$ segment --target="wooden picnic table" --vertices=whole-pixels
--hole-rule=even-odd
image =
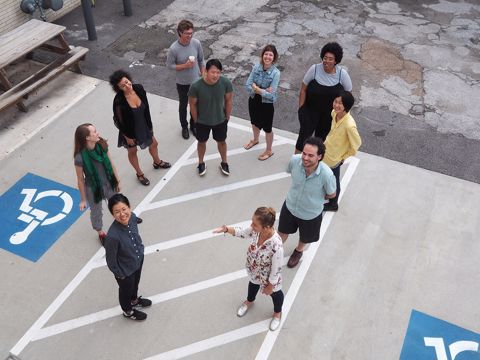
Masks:
[[[17,104],[18,108],[22,111],[28,111],[27,107],[22,103],[22,98],[46,83],[68,68],[72,67],[76,71],[81,73],[78,61],[82,60],[89,49],[81,47],[70,48],[63,34],[65,27],[63,26],[33,19],[5,34],[0,35],[0,83],[6,92],[0,95],[0,110],[13,104]],[[14,85],[9,79],[5,68],[13,62],[25,56],[30,56],[32,52],[37,49],[41,49],[62,55],[61,56],[45,66],[39,71],[18,84]]]

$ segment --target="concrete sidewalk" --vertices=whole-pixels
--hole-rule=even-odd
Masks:
[[[283,317],[283,327],[274,333],[267,331],[272,309],[270,298],[259,296],[255,306],[243,319],[236,318],[236,309],[246,296],[247,281],[244,270],[246,244],[241,239],[212,235],[211,230],[221,224],[248,223],[255,208],[264,204],[280,209],[291,182],[283,171],[293,151],[294,134],[276,129],[275,155],[264,163],[256,159],[264,144],[246,152],[241,146],[250,138],[249,122],[238,118],[232,118],[228,139],[231,177],[221,176],[215,145],[209,144],[206,176],[200,179],[196,173],[196,146],[194,140],[185,141],[180,137],[176,101],[149,94],[155,133],[158,139],[161,158],[175,164],[170,170],[154,170],[146,150],[140,153],[141,163],[152,183],[149,188],[141,186],[127,161],[126,152],[115,147],[117,133],[112,122],[111,106],[113,93],[106,82],[73,74],[76,94],[66,93],[73,83],[56,82],[58,108],[52,121],[42,118],[43,127],[20,146],[1,159],[0,193],[4,193],[23,175],[30,172],[70,186],[76,186],[72,155],[73,133],[79,123],[92,122],[110,142],[112,156],[121,176],[123,189],[144,221],[140,228],[147,252],[140,292],[155,301],[146,323],[133,323],[123,318],[117,303],[117,286],[111,274],[104,264],[103,251],[90,224],[88,214],[83,214],[36,263],[0,249],[0,270],[3,275],[1,305],[4,310],[0,340],[0,358],[6,357],[10,351],[22,359],[226,359],[398,359],[412,308],[478,332],[478,278],[474,272],[480,252],[476,238],[479,231],[480,185],[362,153],[344,166],[342,198],[339,213],[329,213],[324,218],[321,241],[310,247],[298,269],[284,269],[286,299]],[[289,256],[299,238],[293,235],[285,245],[285,255]],[[34,112],[22,115],[24,123],[38,114]],[[110,214],[104,214],[105,224],[111,221]]]

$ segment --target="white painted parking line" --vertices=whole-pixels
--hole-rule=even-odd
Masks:
[[[99,249],[95,255],[85,265],[66,287],[62,291],[44,312],[27,331],[11,350],[10,353],[16,356],[18,356],[31,341],[45,324],[55,313],[66,300],[91,271],[91,265],[102,253],[103,249]]]
[[[148,297],[152,301],[152,305],[154,305],[177,298],[218,286],[246,277],[247,273],[245,269],[241,269],[233,272],[228,273],[202,281],[188,285]],[[103,310],[59,323],[42,328],[32,337],[31,341],[39,340],[66,332],[110,318],[118,316],[121,312],[120,306],[116,306],[111,308]],[[284,263],[288,262],[288,258],[284,258]]]
[[[43,327],[92,270],[105,265],[104,254],[104,249],[100,248],[98,252],[94,255],[23,336],[11,350],[12,355],[18,355],[32,341],[42,339],[119,315],[121,308],[117,306],[91,314],[49,326]],[[133,211],[138,215],[145,211],[204,197],[235,190],[282,179],[291,175],[285,172],[239,182],[155,202],[153,200],[183,166],[189,165],[192,161],[191,157],[196,150],[196,142],[193,142],[178,160],[166,173]],[[282,315],[283,319],[280,329],[274,333],[268,332],[260,350],[257,355],[258,359],[267,359],[297,294],[320,243],[333,217],[333,213],[327,213],[324,218],[320,240],[312,245],[306,250],[293,281],[286,296]],[[269,320],[265,320],[214,337],[190,344],[155,356],[148,359],[177,359],[263,332],[267,331]],[[150,299],[156,304],[217,286],[246,277],[246,270],[242,269],[155,295]],[[159,243],[146,247],[145,255],[215,237],[222,234],[212,234],[211,229],[203,232]],[[344,190],[340,197],[340,201],[356,168],[359,159],[349,159],[347,171],[342,179],[342,186]],[[293,140],[281,137],[277,137],[276,145],[295,144]],[[251,128],[231,122],[229,126],[249,132]],[[242,148],[232,150],[232,154],[239,154],[246,151]],[[250,219],[235,225],[242,226],[248,225]]]
[[[261,147],[257,147],[249,150],[245,150],[242,146],[241,148],[232,149],[227,151],[227,156],[228,158],[234,155],[242,154],[250,152],[253,150],[262,150],[262,148]],[[283,139],[276,140],[272,143],[272,147],[281,146],[281,145],[290,144],[290,142],[285,138],[281,138]],[[204,161],[208,161],[218,159],[220,158],[220,154],[216,153],[212,154],[209,154],[204,157]],[[198,160],[197,158],[189,158],[184,164],[184,166],[195,164],[197,164]]]
[[[80,271],[62,291],[57,297],[27,331],[9,352],[17,357],[32,340],[66,300],[86,277],[94,267],[93,264],[104,255],[104,249],[100,248],[97,252],[85,265]],[[196,150],[196,143],[192,143],[186,151],[164,176],[163,180],[159,181],[153,189],[146,196],[143,200],[133,211],[138,215],[142,214],[143,206],[155,198],[163,188],[174,176],[182,166],[183,162],[187,160]]]
[[[256,360],[260,360],[267,359],[281,330],[291,308],[302,283],[317,251],[330,224],[335,213],[327,212],[323,218],[319,241],[312,244],[308,247],[308,252],[304,254],[304,261],[300,264],[298,269],[286,295],[282,311],[282,322],[278,330],[274,332],[270,331],[268,332],[256,357]],[[348,167],[341,181],[341,191],[338,201],[340,203],[359,163],[359,159],[350,157],[346,162]]]
[[[183,165],[191,156],[197,149],[196,142],[193,142],[179,159],[172,166],[167,172],[164,176],[145,197],[135,209],[134,212],[138,217],[144,210],[145,206],[147,206],[158,194],[169,182],[182,167]]]
[[[168,360],[179,359],[223,345],[248,337],[264,332],[266,327],[268,327],[270,320],[264,320],[259,322],[210,338],[179,348],[144,359],[147,360]]]
[[[324,216],[322,223],[319,241],[313,243],[305,250],[304,255],[292,282],[286,294],[284,304],[282,310],[282,322],[279,329],[274,332],[268,330],[270,319],[258,322],[229,332],[178,348],[148,358],[144,360],[179,359],[251,336],[264,332],[268,332],[257,355],[255,360],[267,359],[280,332],[287,318],[294,301],[297,294],[321,242],[334,216],[334,213],[326,212]],[[359,158],[350,158],[344,163],[348,166],[341,182],[342,192],[339,198],[340,203],[359,162]]]
[[[192,193],[187,194],[172,198],[159,201],[144,205],[143,211],[156,209],[158,208],[172,205],[187,201],[193,200],[214,195],[221,193],[240,189],[257,185],[282,179],[290,176],[290,174],[284,172],[274,174],[233,183]]]
[[[206,231],[189,235],[175,239],[164,241],[145,247],[144,252],[145,257],[150,254],[169,249],[190,244],[196,242],[224,235],[225,234],[214,234],[213,232],[214,228]],[[101,267],[106,265],[105,257],[96,260],[93,264],[91,268],[96,268]],[[237,227],[243,227],[248,226],[251,222],[251,220],[246,220],[232,225],[230,226]]]

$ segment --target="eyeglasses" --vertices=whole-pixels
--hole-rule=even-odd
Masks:
[[[325,61],[333,61],[333,62],[335,61],[335,57],[330,57],[324,56],[322,60]]]
[[[182,34],[188,36],[192,36],[193,35],[193,31],[187,31],[189,32],[185,31],[183,32],[182,33]]]

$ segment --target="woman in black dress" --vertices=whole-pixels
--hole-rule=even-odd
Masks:
[[[331,128],[332,117],[331,116],[333,101],[342,90],[352,91],[352,83],[348,72],[343,68],[338,65],[341,61],[343,57],[343,49],[337,42],[329,42],[321,50],[321,55],[322,63],[312,65],[305,75],[300,89],[298,114],[300,125],[300,129],[298,139],[296,145],[295,153],[302,153],[304,141],[313,134],[325,140]]]
[[[145,176],[140,167],[137,154],[137,145],[142,149],[148,148],[153,160],[153,166],[156,170],[160,168],[165,169],[171,167],[171,164],[160,159],[158,152],[158,143],[153,133],[153,129],[147,96],[142,84],[132,84],[132,80],[130,74],[122,70],[116,70],[110,77],[110,83],[113,89],[116,93],[113,103],[113,117],[115,125],[119,129],[118,146],[127,148],[129,161],[135,170],[137,178],[143,185],[147,186],[151,183]]]

